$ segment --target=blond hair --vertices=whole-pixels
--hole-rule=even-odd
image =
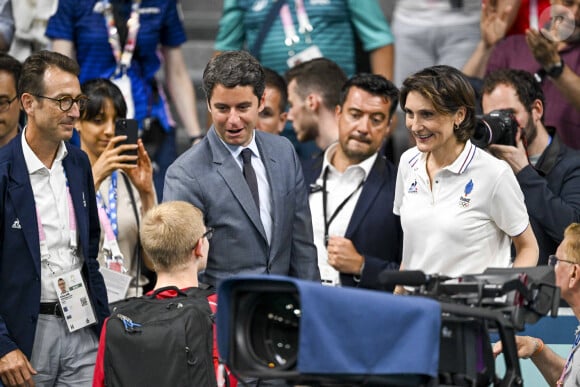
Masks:
[[[158,205],[150,209],[143,218],[140,230],[140,236],[141,244],[145,253],[152,262],[155,269],[170,270],[186,264],[198,240],[203,236],[205,229],[202,212],[192,204],[182,201],[170,201]]]
[[[564,237],[566,241],[565,245],[563,247],[568,259],[580,264],[580,223],[572,223],[565,229],[564,233]]]

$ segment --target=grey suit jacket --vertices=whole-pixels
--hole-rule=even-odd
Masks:
[[[320,280],[317,259],[316,248],[313,243],[312,225],[307,192],[299,160],[290,142],[285,138],[255,130],[256,141],[271,189],[273,225],[271,245],[268,245],[267,238],[249,188],[239,166],[212,127],[204,139],[180,156],[167,170],[163,201],[180,200],[190,202],[203,212],[206,226],[216,229],[210,245],[207,267],[201,281],[217,286],[220,281],[234,274],[261,274],[268,273],[291,276],[304,279]]]

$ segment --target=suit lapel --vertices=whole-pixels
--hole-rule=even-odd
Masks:
[[[12,147],[14,161],[10,173],[10,180],[7,188],[9,197],[14,206],[14,211],[17,215],[17,219],[11,220],[15,224],[19,223],[25,240],[31,256],[33,257],[34,265],[38,275],[40,276],[40,257],[38,223],[33,193],[23,152],[21,140],[12,142],[9,146]],[[19,136],[20,140],[23,137]]]
[[[361,224],[373,203],[374,203],[376,197],[385,183],[383,173],[385,166],[380,154],[376,159],[368,177],[363,186],[363,189],[355,207],[345,234],[345,238],[350,238]]]
[[[236,161],[228,150],[217,136],[213,127],[209,132],[208,138],[213,157],[213,162],[218,165],[218,172],[222,177],[235,198],[240,204],[246,214],[253,224],[259,231],[265,240],[267,240],[264,228],[260,219],[260,216],[252,197],[250,190]]]

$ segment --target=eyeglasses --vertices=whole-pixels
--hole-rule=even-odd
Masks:
[[[559,262],[566,262],[572,264],[576,264],[578,263],[568,260],[560,259],[555,255],[550,255],[548,259],[548,263],[550,266],[554,266]]]
[[[10,99],[6,97],[0,98],[0,112],[4,112],[7,111],[10,107],[11,103],[17,98],[17,95]]]
[[[214,230],[213,228],[209,227],[208,227],[206,231],[202,236],[202,238],[208,238],[206,239],[211,240],[213,236]]]
[[[209,241],[213,237],[214,229],[210,227],[208,227],[206,231],[201,237],[200,239],[207,238]],[[198,243],[199,242],[196,242],[193,247],[194,250],[197,247]]]
[[[45,96],[33,94],[36,97],[50,100],[58,102],[60,110],[64,112],[68,112],[72,107],[75,102],[81,111],[85,110],[86,106],[88,102],[89,98],[85,96],[80,96],[76,98],[69,96],[65,96],[58,98],[53,98]]]

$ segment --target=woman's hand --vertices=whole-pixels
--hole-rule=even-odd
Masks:
[[[133,184],[137,189],[141,197],[142,196],[154,193],[153,176],[153,170],[151,161],[145,149],[141,139],[138,139],[137,144],[138,155],[137,160],[137,164],[132,166],[132,168],[128,168],[122,167],[130,179]]]
[[[116,136],[111,139],[102,153],[92,167],[93,176],[96,190],[98,190],[101,184],[107,177],[111,175],[114,170],[121,169],[127,172],[132,169],[136,169],[137,165],[130,163],[138,162],[138,156],[122,154],[124,152],[138,149],[138,144],[125,144],[117,146],[117,143],[127,140],[127,136]]]

